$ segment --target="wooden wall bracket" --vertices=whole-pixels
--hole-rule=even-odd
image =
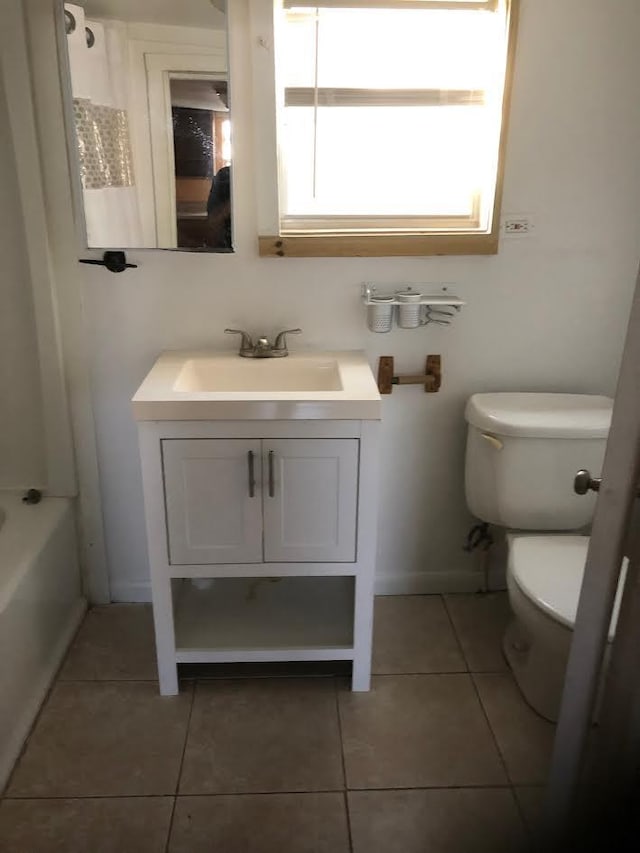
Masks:
[[[412,374],[394,375],[394,356],[380,356],[378,370],[378,387],[381,394],[392,394],[393,385],[400,385],[419,384],[424,386],[425,393],[435,393],[440,389],[442,377],[441,368],[441,357],[438,353],[426,356],[425,374]]]

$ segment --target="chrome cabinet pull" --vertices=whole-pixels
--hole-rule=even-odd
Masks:
[[[254,460],[254,452],[250,450],[248,453],[248,466],[249,488],[249,497],[252,498],[255,496],[255,483]]]
[[[268,494],[272,499],[275,495],[274,468],[274,451],[269,451],[268,456]]]

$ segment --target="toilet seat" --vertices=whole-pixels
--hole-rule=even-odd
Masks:
[[[572,630],[574,626],[590,537],[570,535],[512,535],[508,536],[509,544],[509,570],[518,587],[529,600],[553,619]],[[628,561],[624,558],[609,631],[609,641],[613,640]]]

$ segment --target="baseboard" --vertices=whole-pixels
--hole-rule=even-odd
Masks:
[[[375,595],[443,594],[448,593],[471,593],[484,590],[484,577],[482,573],[474,570],[464,570],[444,571],[418,572],[409,574],[383,575],[376,578]],[[111,594],[113,603],[146,603],[152,601],[150,583],[142,581],[111,583]],[[490,571],[489,590],[505,589],[504,574],[498,571]]]
[[[83,598],[78,600],[71,613],[67,623],[52,652],[47,669],[42,674],[35,685],[29,701],[22,708],[11,736],[0,757],[0,792],[2,791],[17,760],[20,755],[23,745],[61,665],[68,648],[75,635],[78,628],[84,617],[87,607],[87,601]]]
[[[149,581],[112,581],[110,585],[111,599],[113,603],[147,603],[152,601],[151,586]]]
[[[408,574],[384,575],[376,577],[375,591],[376,595],[403,595],[418,594],[471,593],[483,590],[484,586],[484,579],[483,574],[476,571],[459,571],[441,571],[417,572]]]
[[[483,582],[482,576],[476,572],[460,572],[421,572],[401,573],[390,575],[377,575],[375,589],[376,595],[426,595],[447,592],[476,592],[482,588]]]

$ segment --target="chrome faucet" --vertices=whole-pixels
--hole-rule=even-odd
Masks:
[[[287,341],[286,336],[289,334],[301,334],[302,330],[300,328],[284,330],[278,333],[272,345],[266,336],[262,336],[258,338],[255,345],[251,337],[246,331],[235,329],[224,329],[225,333],[230,334],[237,334],[241,335],[241,339],[239,355],[243,357],[258,358],[269,358],[284,357],[288,355]]]

